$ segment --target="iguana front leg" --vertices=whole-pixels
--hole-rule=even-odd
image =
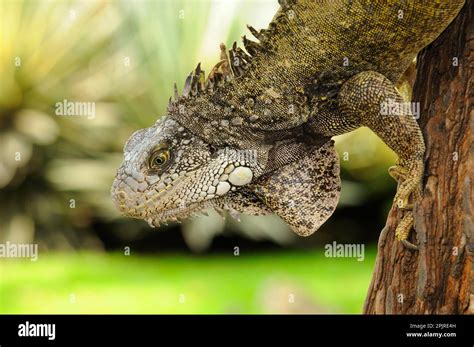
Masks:
[[[372,71],[365,71],[354,76],[342,86],[338,96],[339,109],[347,118],[358,118],[360,125],[365,125],[375,132],[399,157],[398,165],[391,168],[390,172],[393,177],[401,180],[396,193],[394,200],[398,207],[406,210],[402,220],[396,230],[396,238],[410,246],[406,240],[413,225],[413,215],[409,208],[411,195],[414,203],[421,195],[420,187],[424,168],[423,159],[425,147],[421,131],[409,107],[406,107],[406,102],[389,79],[379,73]]]

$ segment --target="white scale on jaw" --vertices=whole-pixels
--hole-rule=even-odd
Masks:
[[[219,195],[223,195],[227,193],[230,189],[231,187],[229,183],[225,181],[223,181],[218,184],[216,188],[216,194]]]
[[[253,174],[250,168],[242,166],[235,168],[229,175],[228,179],[233,185],[238,186],[242,186],[247,184],[250,183],[253,177]]]
[[[226,178],[218,184],[216,188],[216,195],[223,195],[227,193],[231,188],[231,184],[235,186],[242,186],[250,183],[253,177],[253,174],[250,168],[241,166],[240,167],[234,168],[228,175],[226,174],[222,177]],[[231,165],[232,169],[235,166]]]

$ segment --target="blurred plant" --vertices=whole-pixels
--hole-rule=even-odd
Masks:
[[[107,163],[107,156],[104,150],[110,147],[111,135],[94,136],[85,129],[93,128],[96,135],[109,123],[116,123],[112,116],[113,109],[106,101],[113,91],[113,85],[103,68],[113,57],[112,35],[121,23],[117,10],[103,2],[55,2],[51,3],[5,1],[0,4],[1,39],[0,62],[0,154],[0,238],[30,243],[37,232],[39,238],[48,240],[49,246],[61,246],[78,245],[89,239],[93,240],[91,233],[81,234],[78,230],[86,232],[94,211],[84,203],[77,190],[68,192],[57,185],[57,181],[67,176],[78,181],[87,180],[102,188],[100,170],[107,167],[96,165],[96,172],[90,172],[91,162],[84,161],[85,167],[75,167],[76,159],[95,158],[97,163]],[[55,114],[55,104],[64,100],[95,102],[100,115],[91,127],[92,120],[81,117],[62,117]],[[60,171],[62,163],[69,171]]]

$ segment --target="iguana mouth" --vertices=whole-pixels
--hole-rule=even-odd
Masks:
[[[178,207],[174,208],[146,217],[145,219],[151,227],[159,227],[161,223],[166,225],[169,222],[176,222],[180,223],[182,219],[185,219],[192,216],[199,216],[199,212],[205,209],[213,207],[212,201],[204,201],[192,203],[186,206]]]
[[[206,204],[206,200],[194,202],[186,206],[179,206],[166,209],[166,203],[167,199],[173,196],[173,192],[180,189],[184,185],[189,182],[183,177],[177,182],[172,182],[164,187],[160,191],[153,188],[158,184],[150,185],[144,180],[138,181],[133,176],[127,175],[123,176],[123,171],[120,168],[112,187],[112,196],[115,204],[122,214],[130,217],[149,220],[151,219],[160,221],[179,217],[183,218],[199,209],[199,205]],[[139,202],[130,203],[136,201],[133,196],[139,194],[146,194],[147,196]],[[146,184],[148,192],[144,193],[146,189],[137,190],[137,187],[141,184]],[[196,174],[198,170],[187,172],[187,178]],[[162,208],[156,208],[156,202]],[[153,205],[153,209],[148,208]],[[160,211],[155,213],[155,209]],[[154,213],[153,217],[149,216]]]
[[[236,209],[228,203],[232,201],[232,196],[220,196],[208,200],[192,203],[186,206],[174,208],[152,215],[145,217],[138,217],[145,219],[151,227],[159,227],[161,223],[166,225],[170,222],[174,222],[181,223],[181,221],[191,217],[208,216],[208,214],[204,211],[208,209],[213,209],[224,219],[226,211],[230,217],[240,222],[240,214],[244,212]],[[264,213],[270,213],[270,209]],[[232,191],[230,195],[235,194]]]

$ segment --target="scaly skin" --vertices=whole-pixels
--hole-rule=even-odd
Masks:
[[[330,216],[336,206],[339,194],[338,163],[330,137],[364,126],[371,128],[399,157],[399,163],[390,173],[402,180],[394,200],[406,213],[396,232],[398,240],[406,241],[413,223],[410,205],[419,198],[423,169],[424,141],[416,121],[410,111],[403,110],[393,115],[381,114],[383,104],[405,102],[395,86],[421,49],[434,40],[453,20],[463,5],[463,0],[443,1],[388,0],[380,1],[348,0],[282,0],[280,8],[267,30],[250,29],[259,42],[250,41],[244,37],[245,52],[234,44],[229,52],[221,45],[221,59],[206,78],[199,66],[188,76],[181,96],[175,87],[175,100],[170,102],[167,115],[150,128],[135,133],[125,147],[125,159],[117,174],[112,190],[113,199],[121,212],[132,217],[146,219],[153,225],[163,221],[186,217],[204,208],[211,207],[254,214],[277,213],[300,235],[310,235]]]

